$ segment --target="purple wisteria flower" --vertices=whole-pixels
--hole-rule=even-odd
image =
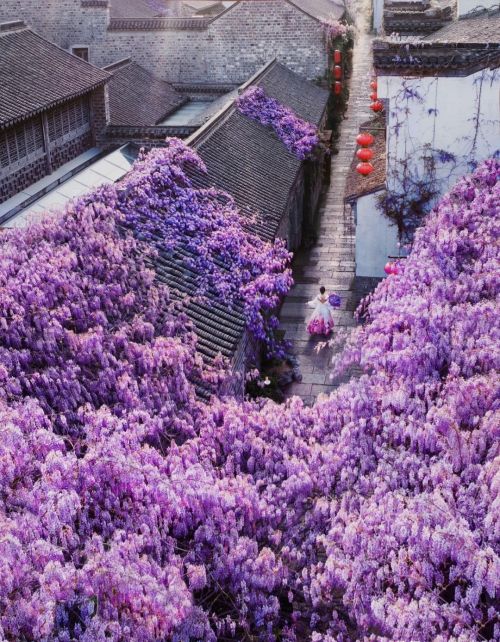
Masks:
[[[300,159],[310,158],[319,143],[317,128],[313,125],[295,115],[293,111],[276,100],[267,96],[261,87],[255,86],[248,89],[237,98],[236,105],[241,113],[266,126],[270,126],[287,148],[291,152]]]
[[[195,355],[196,338],[146,266],[143,243],[123,231],[124,212],[106,203],[104,197],[76,201],[62,216],[25,230],[0,234],[0,639],[29,642],[164,642],[232,640],[342,642],[473,642],[498,640],[499,514],[499,266],[500,163],[489,159],[445,195],[418,232],[403,271],[380,284],[367,303],[366,323],[354,331],[340,365],[356,366],[362,373],[310,408],[295,397],[282,406],[212,397],[208,404],[197,401],[193,380],[205,376],[207,366]],[[151,200],[164,183],[179,167],[160,154],[153,164],[164,162],[165,171],[139,165],[131,189],[145,189]]]

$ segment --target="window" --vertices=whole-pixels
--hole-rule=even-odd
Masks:
[[[21,167],[29,162],[31,158],[36,157],[44,153],[43,136],[43,132],[40,119],[35,119],[11,128],[0,134],[0,167],[4,168],[8,168],[14,165]]]
[[[88,99],[79,99],[74,101],[67,103],[49,113],[47,116],[49,135],[50,141],[55,141],[63,138],[69,140],[78,136],[90,129],[90,113]]]
[[[72,47],[71,52],[76,56],[87,62],[89,62],[89,47],[85,46],[76,46]]]

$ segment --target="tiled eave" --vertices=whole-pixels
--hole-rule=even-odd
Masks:
[[[60,105],[90,93],[107,82],[107,79],[90,86],[84,90],[70,94],[69,94],[63,98],[53,101],[36,109],[32,110],[12,119],[0,121],[0,130],[9,128],[19,123],[34,117],[40,114],[50,110]]]
[[[410,76],[414,75],[423,76],[435,75],[446,76],[466,76],[485,68],[496,68],[500,63],[500,44],[448,43],[393,43],[381,41],[375,41],[373,45],[374,65],[377,75]]]
[[[108,8],[109,4],[108,0],[81,0],[81,7],[86,8]]]
[[[205,18],[198,18],[170,17],[168,18],[111,18],[108,28],[109,31],[143,31],[172,30],[176,31],[183,30],[206,30],[212,20]]]

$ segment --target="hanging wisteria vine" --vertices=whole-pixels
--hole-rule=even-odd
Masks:
[[[241,113],[266,126],[270,126],[288,149],[300,159],[310,158],[319,143],[318,132],[315,126],[300,118],[290,109],[275,99],[269,97],[261,87],[253,86],[243,92],[236,101],[236,106]]]
[[[467,642],[498,639],[499,515],[499,288],[500,164],[489,160],[472,175],[459,182],[416,233],[413,250],[402,268],[377,288],[368,306],[367,323],[355,332],[342,364],[359,363],[366,373],[309,409],[297,398],[283,406],[218,401],[198,406],[187,376],[197,365],[192,338],[138,257],[138,241],[116,233],[114,211],[103,204],[77,203],[62,220],[0,237],[1,318],[0,343],[0,640],[31,642],[180,642],[195,641],[329,642],[372,641]]]

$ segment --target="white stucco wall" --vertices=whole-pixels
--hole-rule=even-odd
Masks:
[[[404,184],[405,176],[414,175],[428,179],[433,172],[429,169],[433,164],[440,194],[442,194],[462,176],[471,171],[473,165],[495,154],[500,148],[500,69],[494,70],[486,69],[465,77],[437,77],[405,78],[398,76],[378,76],[378,96],[388,100],[387,119],[387,186],[390,191],[408,191]],[[438,150],[453,154],[454,159],[444,159]]]
[[[373,28],[376,33],[379,34],[382,32],[383,22],[384,0],[373,0]]]
[[[377,206],[378,199],[382,192],[381,191],[358,198],[356,205],[356,276],[365,277],[385,277],[384,268],[389,256],[397,256],[399,251],[398,242],[398,232],[397,225],[392,223],[385,215],[381,213]]]

